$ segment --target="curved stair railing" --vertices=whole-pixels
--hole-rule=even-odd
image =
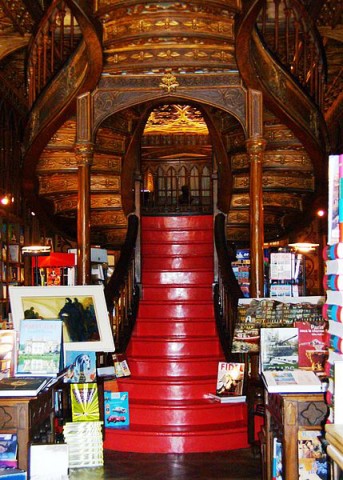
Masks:
[[[53,0],[45,13],[31,42],[27,61],[28,89],[31,110],[28,119],[24,144],[23,176],[24,180],[23,186],[25,194],[29,201],[30,205],[51,223],[41,206],[37,198],[36,173],[36,165],[42,151],[53,135],[68,117],[76,112],[76,100],[79,95],[95,88],[102,70],[102,50],[101,39],[98,26],[87,12],[90,8],[88,0]]]
[[[234,259],[228,248],[226,238],[226,218],[224,214],[220,213],[215,216],[214,229],[215,246],[218,259],[218,282],[214,287],[214,304],[217,327],[219,336],[223,350],[227,359],[230,359],[230,354],[235,324],[237,320],[237,314],[238,300],[244,296],[233,271],[231,263]]]
[[[250,0],[244,3],[244,11],[237,27],[236,36],[237,63],[244,82],[250,88],[262,91],[266,106],[282,121],[288,126],[302,143],[313,161],[318,189],[322,187],[320,179],[326,179],[326,163],[322,160],[326,158],[329,142],[325,123],[320,109],[323,99],[323,84],[325,77],[325,57],[318,33],[309,14],[298,0]]]
[[[133,214],[128,216],[128,228],[124,244],[122,245],[120,256],[114,271],[110,279],[105,287],[105,297],[108,311],[109,311],[114,334],[116,350],[120,352],[125,352],[136,318],[139,301],[139,288],[136,282],[135,269],[135,250],[139,227],[139,220],[137,216]]]

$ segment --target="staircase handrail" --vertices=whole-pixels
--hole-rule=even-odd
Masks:
[[[218,259],[218,270],[219,282],[215,285],[214,298],[214,304],[216,315],[217,326],[222,346],[227,359],[231,358],[230,352],[231,348],[235,324],[237,320],[237,310],[239,298],[243,298],[243,294],[232,268],[232,262],[235,258],[228,248],[226,237],[226,217],[223,213],[219,213],[215,216],[214,231],[214,235],[216,251]]]
[[[135,250],[139,228],[139,219],[137,215],[131,214],[128,218],[128,227],[125,241],[121,249],[120,256],[111,277],[107,283],[104,290],[107,308],[111,317],[115,339],[116,349],[122,352],[125,351],[136,317],[139,299],[139,290],[135,276]]]
[[[306,91],[316,103],[320,109],[323,105],[323,89],[324,83],[327,73],[327,69],[325,53],[321,37],[315,25],[313,17],[299,0],[264,0],[263,5],[256,23],[257,29],[265,45],[278,59],[282,65]],[[271,10],[274,6],[274,14],[269,18],[273,20],[272,32],[267,31],[268,16],[267,12]],[[280,17],[284,13],[284,24],[281,23]]]
[[[55,133],[67,119],[76,112],[76,101],[78,96],[95,88],[101,74],[103,60],[101,39],[97,22],[90,15],[90,8],[88,0],[65,0],[65,1],[76,20],[82,34],[82,38],[69,57],[56,73],[47,80],[39,95],[35,100],[30,111],[25,132],[23,163],[23,192],[31,207],[52,230],[69,236],[68,227],[65,222],[52,217],[50,207],[39,200],[36,172],[36,167],[41,153]],[[49,21],[49,15],[60,0],[54,0],[42,20],[37,31],[46,28],[45,23]],[[73,230],[70,236],[75,235]]]
[[[263,93],[264,102],[267,108],[283,122],[295,135],[304,146],[314,165],[314,173],[318,195],[322,194],[323,186],[322,178],[326,178],[325,163],[329,146],[329,138],[323,115],[315,101],[305,90],[296,78],[265,44],[257,28],[257,22],[265,4],[266,0],[247,0],[244,4],[244,9],[237,24],[236,35],[236,50],[241,54],[237,56],[237,62],[240,73],[244,82],[248,88],[259,90]]]

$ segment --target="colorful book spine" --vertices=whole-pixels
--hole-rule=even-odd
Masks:
[[[339,291],[343,290],[343,275],[330,274],[328,275],[324,275],[323,280],[323,285],[325,290],[328,290]]]
[[[327,303],[326,302],[323,306],[322,315],[323,313],[323,318],[326,320],[330,320],[339,322],[343,323],[343,307],[339,305],[331,305]]]
[[[338,211],[339,231],[339,241],[343,243],[343,154],[342,154],[340,155],[339,156],[339,190],[338,207]]]
[[[334,244],[330,245],[326,245],[323,250],[323,257],[325,261],[340,259],[343,259],[343,242],[341,242]]]

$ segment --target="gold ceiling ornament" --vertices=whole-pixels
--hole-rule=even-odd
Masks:
[[[162,78],[161,82],[159,86],[162,90],[166,90],[168,94],[169,93],[173,92],[179,87],[179,83],[177,82],[176,78],[172,73],[168,72]]]

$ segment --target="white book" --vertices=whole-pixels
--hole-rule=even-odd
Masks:
[[[329,320],[328,323],[328,332],[333,335],[334,335],[343,339],[343,323],[334,321],[333,320]]]
[[[324,388],[322,382],[314,372],[309,370],[305,370],[295,369],[296,370],[278,371],[269,370],[263,372],[262,377],[267,389],[271,393],[314,393],[323,392]]]
[[[328,363],[329,361],[332,365],[333,364],[338,361],[343,361],[343,354],[333,351],[335,350],[330,349],[329,352]]]
[[[326,304],[327,303],[330,305],[339,305],[343,306],[343,291],[339,291],[327,290],[326,294],[327,298]]]
[[[30,480],[66,480],[69,478],[68,473],[69,464],[68,455],[68,444],[32,444],[30,447]]]
[[[227,403],[239,403],[244,402],[246,401],[246,397],[245,395],[241,395],[233,396],[235,395],[227,396],[222,396],[210,393],[208,395],[208,399],[216,401],[220,403],[226,404]]]
[[[326,274],[331,275],[331,274],[335,274],[340,275],[338,274],[343,274],[343,258],[341,259],[327,260],[326,263]]]

